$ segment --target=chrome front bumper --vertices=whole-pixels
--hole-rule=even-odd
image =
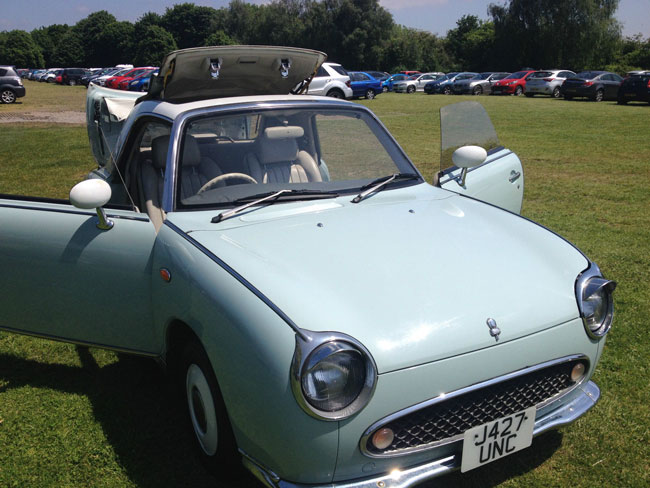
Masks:
[[[407,488],[431,479],[451,472],[460,468],[461,458],[459,454],[450,456],[423,464],[384,474],[376,477],[344,481],[321,485],[295,484],[282,480],[271,471],[261,466],[243,453],[243,464],[268,488]],[[600,390],[594,382],[590,381],[578,388],[583,391],[570,402],[540,418],[535,421],[534,435],[538,435],[546,431],[572,423],[594,406],[600,398]]]

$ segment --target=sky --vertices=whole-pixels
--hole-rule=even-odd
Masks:
[[[64,24],[73,25],[93,12],[100,10],[106,10],[113,14],[118,20],[135,22],[143,14],[150,11],[163,14],[166,8],[187,1],[199,5],[219,8],[227,5],[230,0],[52,0],[0,0],[0,31],[17,29],[29,31],[39,27],[54,24]],[[456,21],[466,14],[475,15],[484,20],[488,20],[487,7],[490,3],[505,4],[505,0],[380,0],[380,4],[392,13],[395,22],[410,27],[428,31],[444,36],[448,31],[456,26]],[[650,38],[650,0],[620,0],[619,7],[616,16],[623,26],[623,34],[627,36],[641,33],[643,38]],[[248,3],[266,3],[266,0],[253,0]]]

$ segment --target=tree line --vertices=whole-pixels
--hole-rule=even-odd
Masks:
[[[614,16],[620,0],[509,0],[505,5],[489,4],[487,21],[472,15],[462,16],[445,37],[396,24],[391,14],[379,4],[379,0],[274,0],[267,4],[257,5],[238,0],[232,0],[228,6],[218,9],[187,3],[177,4],[160,14],[153,12],[144,13],[135,23],[118,20],[106,10],[95,12],[73,25],[55,24],[28,32],[19,30],[0,32],[0,64],[11,64],[20,67],[100,67],[128,63],[140,66],[159,65],[165,55],[173,50],[199,46],[239,44],[283,45],[310,48],[326,52],[330,60],[338,62],[350,69],[375,69],[393,72],[408,69],[425,71],[484,70],[514,71],[523,68],[607,69],[622,72],[633,69],[650,68],[650,37],[644,40],[641,35],[623,38],[620,25]]]

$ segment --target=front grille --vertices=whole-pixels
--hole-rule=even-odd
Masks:
[[[466,430],[494,420],[544,403],[575,385],[570,378],[571,371],[577,362],[583,362],[588,371],[588,362],[584,359],[576,359],[537,370],[455,396],[450,394],[451,398],[437,402],[394,419],[373,429],[366,438],[366,449],[369,454],[388,455],[415,449],[420,449],[460,439]],[[382,450],[375,448],[371,443],[373,433],[382,428],[390,428],[394,433],[394,439],[391,445]]]

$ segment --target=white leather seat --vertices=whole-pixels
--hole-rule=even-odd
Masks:
[[[261,138],[258,154],[250,153],[246,155],[245,162],[248,168],[248,173],[259,183],[285,183],[318,182],[323,181],[316,163],[309,153],[303,150],[299,151],[297,140],[305,134],[303,128],[298,126],[279,126],[266,128]]]
[[[142,184],[145,201],[145,208],[147,213],[152,221],[157,232],[160,228],[165,218],[165,213],[162,209],[162,203],[165,173],[170,136],[161,136],[152,140],[151,161],[143,164],[141,171]],[[222,174],[221,170],[212,159],[202,156],[197,142],[192,136],[187,136],[185,140],[179,175],[181,188],[181,200],[196,194],[203,185],[210,180]]]

